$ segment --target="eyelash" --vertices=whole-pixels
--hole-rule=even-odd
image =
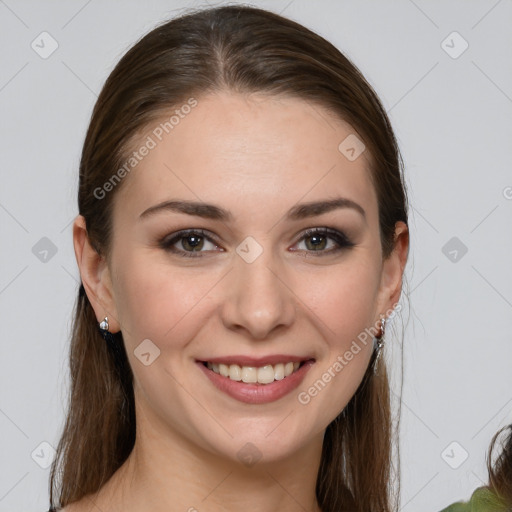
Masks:
[[[334,229],[323,227],[325,228],[312,228],[305,231],[297,243],[309,237],[317,235],[324,236],[333,240],[339,246],[332,249],[315,251],[311,250],[306,250],[307,253],[310,253],[316,257],[333,254],[347,248],[353,247],[355,244],[350,241],[345,234]],[[188,230],[183,230],[176,233],[170,238],[166,237],[159,241],[159,246],[163,249],[173,253],[181,257],[195,258],[200,257],[202,252],[209,252],[207,251],[186,251],[172,247],[179,241],[190,236],[198,236],[204,238],[213,244],[217,245],[215,241],[203,230],[199,229],[192,229]]]

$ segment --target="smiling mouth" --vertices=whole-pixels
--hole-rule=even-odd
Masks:
[[[285,379],[297,371],[307,361],[297,362],[290,362],[274,364],[274,365],[269,364],[258,367],[254,366],[241,366],[237,364],[231,364],[213,363],[205,361],[201,363],[215,373],[234,381],[244,382],[250,384],[269,384],[275,381],[279,381]]]

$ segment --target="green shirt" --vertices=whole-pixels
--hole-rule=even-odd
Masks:
[[[472,495],[469,502],[457,502],[442,510],[441,512],[508,512],[512,511],[512,506],[508,506],[494,493],[490,489],[485,487],[482,487],[475,490]]]

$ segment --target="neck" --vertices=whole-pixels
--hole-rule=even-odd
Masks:
[[[252,512],[320,512],[315,492],[322,447],[323,432],[316,436],[309,444],[287,458],[264,463],[260,461],[251,466],[214,454],[154,421],[149,422],[145,415],[138,414],[136,442],[130,456],[93,500],[100,510],[135,512],[150,510],[154,512],[166,512],[173,510],[187,512],[224,512],[228,510],[244,510]],[[147,421],[138,421],[144,417]]]

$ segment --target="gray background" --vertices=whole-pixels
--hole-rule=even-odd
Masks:
[[[328,38],[355,62],[375,87],[391,117],[404,155],[411,206],[411,252],[407,270],[409,301],[403,299],[405,314],[394,321],[394,339],[388,338],[388,356],[398,378],[401,321],[405,324],[402,436],[402,511],[438,511],[452,501],[465,498],[486,479],[485,454],[493,433],[512,420],[512,274],[511,270],[512,228],[512,134],[511,1],[323,1],[287,0],[253,2],[295,19]],[[1,352],[0,363],[0,511],[46,511],[48,469],[40,468],[51,460],[51,446],[56,446],[63,421],[68,379],[67,356],[71,311],[76,295],[78,273],[72,248],[71,223],[77,212],[76,193],[79,157],[92,106],[109,72],[128,47],[160,21],[205,3],[176,1],[0,1],[0,104],[1,110],[0,269]],[[30,47],[33,41],[40,46],[43,30],[58,42],[58,49],[45,60]]]

